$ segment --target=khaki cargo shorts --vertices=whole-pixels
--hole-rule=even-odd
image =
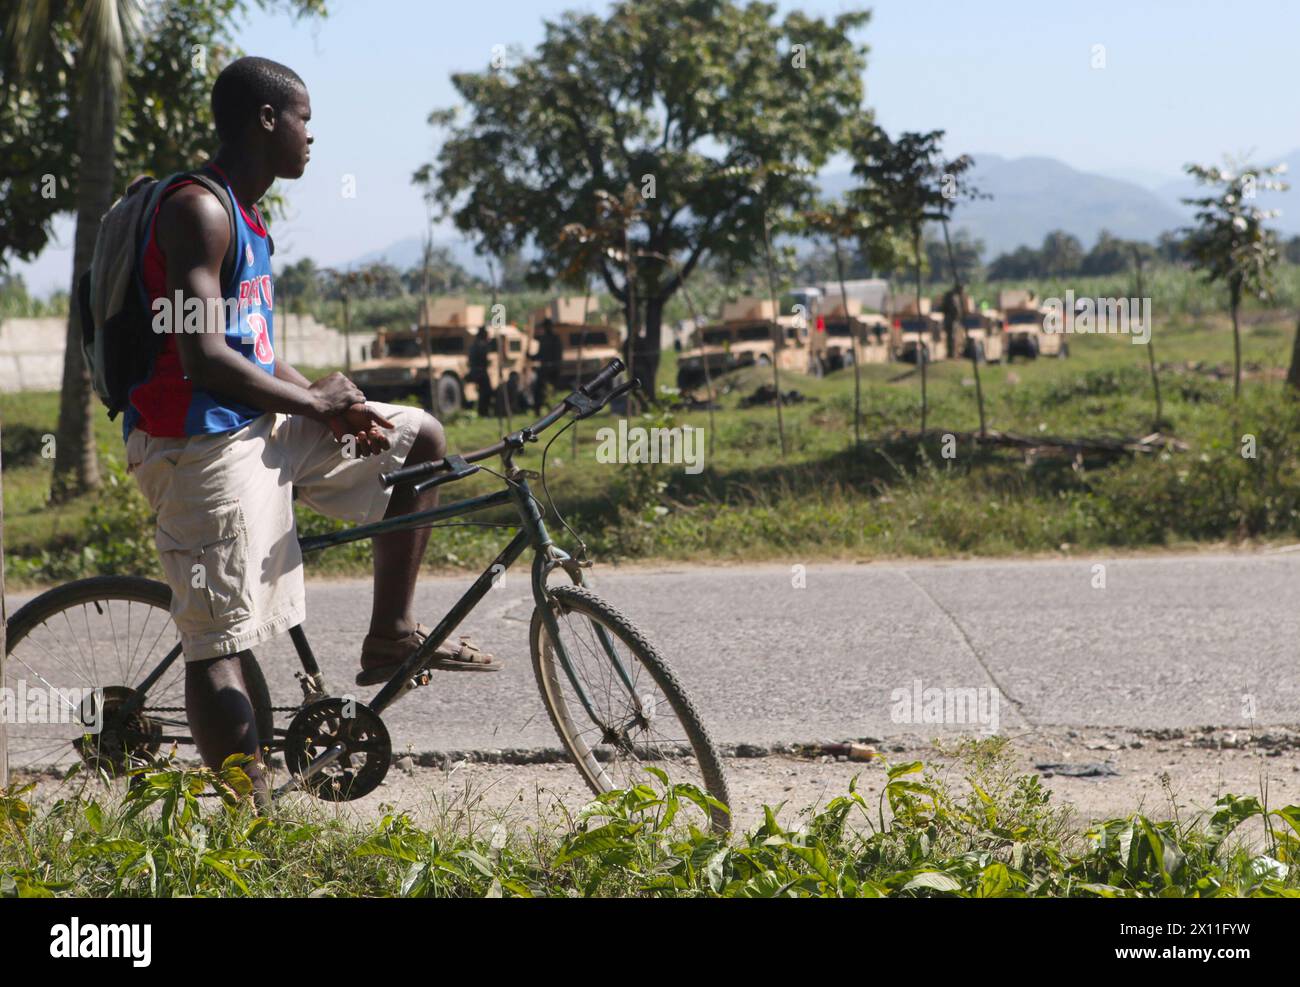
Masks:
[[[328,516],[361,524],[382,519],[391,493],[379,486],[378,475],[403,465],[425,415],[421,409],[370,402],[396,429],[387,432],[392,447],[380,455],[347,457],[327,426],[303,416],[265,413],[244,427],[223,433],[182,438],[154,437],[134,428],[127,439],[127,467],[157,515],[156,543],[167,582],[172,590],[172,612],[187,662],[238,653],[304,621],[305,603],[302,558],[296,535],[292,491],[297,486],[301,502]]]

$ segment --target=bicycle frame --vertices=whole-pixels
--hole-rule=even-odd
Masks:
[[[400,516],[329,533],[298,539],[303,555],[397,531],[410,530],[513,503],[518,509],[522,527],[446,614],[423,643],[392,676],[368,706],[379,715],[414,685],[413,680],[437,648],[441,646],[490,590],[500,576],[514,564],[531,545],[535,552],[531,578],[534,602],[542,608],[543,618],[567,678],[589,716],[599,722],[588,695],[574,672],[555,617],[547,603],[546,579],[555,567],[564,567],[579,585],[587,585],[581,569],[552,541],[526,478],[513,481],[511,488]],[[321,672],[301,624],[288,629],[304,672],[323,687]],[[133,709],[142,706],[150,688],[182,654],[178,643],[141,684],[130,705]],[[630,695],[634,695],[634,684],[604,626],[595,627],[602,647]]]

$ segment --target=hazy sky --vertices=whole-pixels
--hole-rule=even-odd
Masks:
[[[989,1],[877,0],[862,39],[871,47],[866,75],[867,102],[888,131],[945,128],[948,150],[1053,157],[1081,169],[1125,177],[1151,186],[1177,178],[1184,162],[1218,160],[1224,152],[1254,152],[1259,159],[1272,159],[1300,146],[1300,104],[1294,82],[1300,3],[1262,0],[1249,6],[1228,3],[1118,0],[993,0]],[[495,45],[532,47],[543,37],[543,20],[567,9],[604,10],[607,4],[558,0],[369,0],[329,0],[333,15],[318,23],[256,13],[237,35],[245,51],[286,62],[301,74],[311,90],[316,141],[307,176],[289,186],[291,217],[276,226],[277,261],[307,254],[326,264],[340,263],[421,231],[424,211],[410,173],[433,154],[433,133],[424,121],[430,109],[454,103],[450,72],[485,67]],[[17,265],[37,292],[67,285],[71,252],[51,247],[34,265]],[[864,5],[832,0],[806,0],[778,5],[828,15]],[[345,174],[355,176],[356,198],[340,195]],[[70,221],[58,226],[61,242],[70,243]],[[1093,67],[1097,45],[1104,46],[1104,68]]]

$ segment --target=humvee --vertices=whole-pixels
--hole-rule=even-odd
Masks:
[[[1022,356],[1035,360],[1039,355],[1063,358],[1069,355],[1068,345],[1062,334],[1044,332],[1043,327],[1046,310],[1038,304],[1033,292],[1023,291],[1004,291],[999,294],[999,307],[1004,313],[1006,359],[1009,363],[1014,356]]]
[[[897,311],[893,320],[892,345],[895,357],[899,361],[916,363],[923,359],[929,363],[944,357],[942,334],[942,317],[931,310],[930,298],[921,298],[919,308],[914,300]]]
[[[973,351],[976,362],[1001,362],[1005,356],[1004,315],[996,310],[986,309],[981,311],[969,312],[962,317],[960,324],[963,334],[960,351],[963,359],[971,359]]]
[[[889,356],[889,321],[879,314],[862,312],[862,302],[850,298],[847,317],[842,300],[817,316],[816,330],[811,337],[811,372],[815,374],[831,372],[851,366],[854,360],[854,335],[857,339],[857,356],[864,363],[888,362]]]
[[[775,360],[781,369],[807,373],[810,369],[809,334],[806,317],[801,315],[778,316],[771,301],[743,297],[737,301],[724,303],[721,322],[695,330],[693,337],[694,346],[679,355],[677,385],[684,390],[700,386],[706,380],[706,363],[709,376],[717,376],[749,366],[771,366]]]
[[[464,298],[442,298],[421,304],[420,323],[404,330],[384,330],[377,334],[372,358],[354,367],[351,376],[368,398],[378,401],[393,401],[415,396],[427,410],[432,410],[429,383],[432,374],[440,411],[459,410],[477,400],[478,386],[468,380],[470,345],[486,315],[483,305],[469,305]],[[488,376],[494,390],[511,396],[512,406],[517,407],[527,378],[527,335],[512,324],[488,328],[494,345],[488,361]]]
[[[561,338],[563,346],[560,385],[567,390],[574,388],[590,378],[611,360],[620,355],[623,333],[618,327],[589,321],[590,315],[583,309],[587,299],[580,297],[561,297],[534,311],[530,317],[532,343],[529,352],[535,355],[537,351],[537,338],[541,333],[544,319],[551,318],[556,334]]]

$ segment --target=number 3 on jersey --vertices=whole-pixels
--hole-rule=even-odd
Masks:
[[[254,354],[258,362],[265,365],[271,364],[275,358],[269,335],[265,317],[257,313],[249,313],[247,317],[247,322],[250,332],[254,337]]]

